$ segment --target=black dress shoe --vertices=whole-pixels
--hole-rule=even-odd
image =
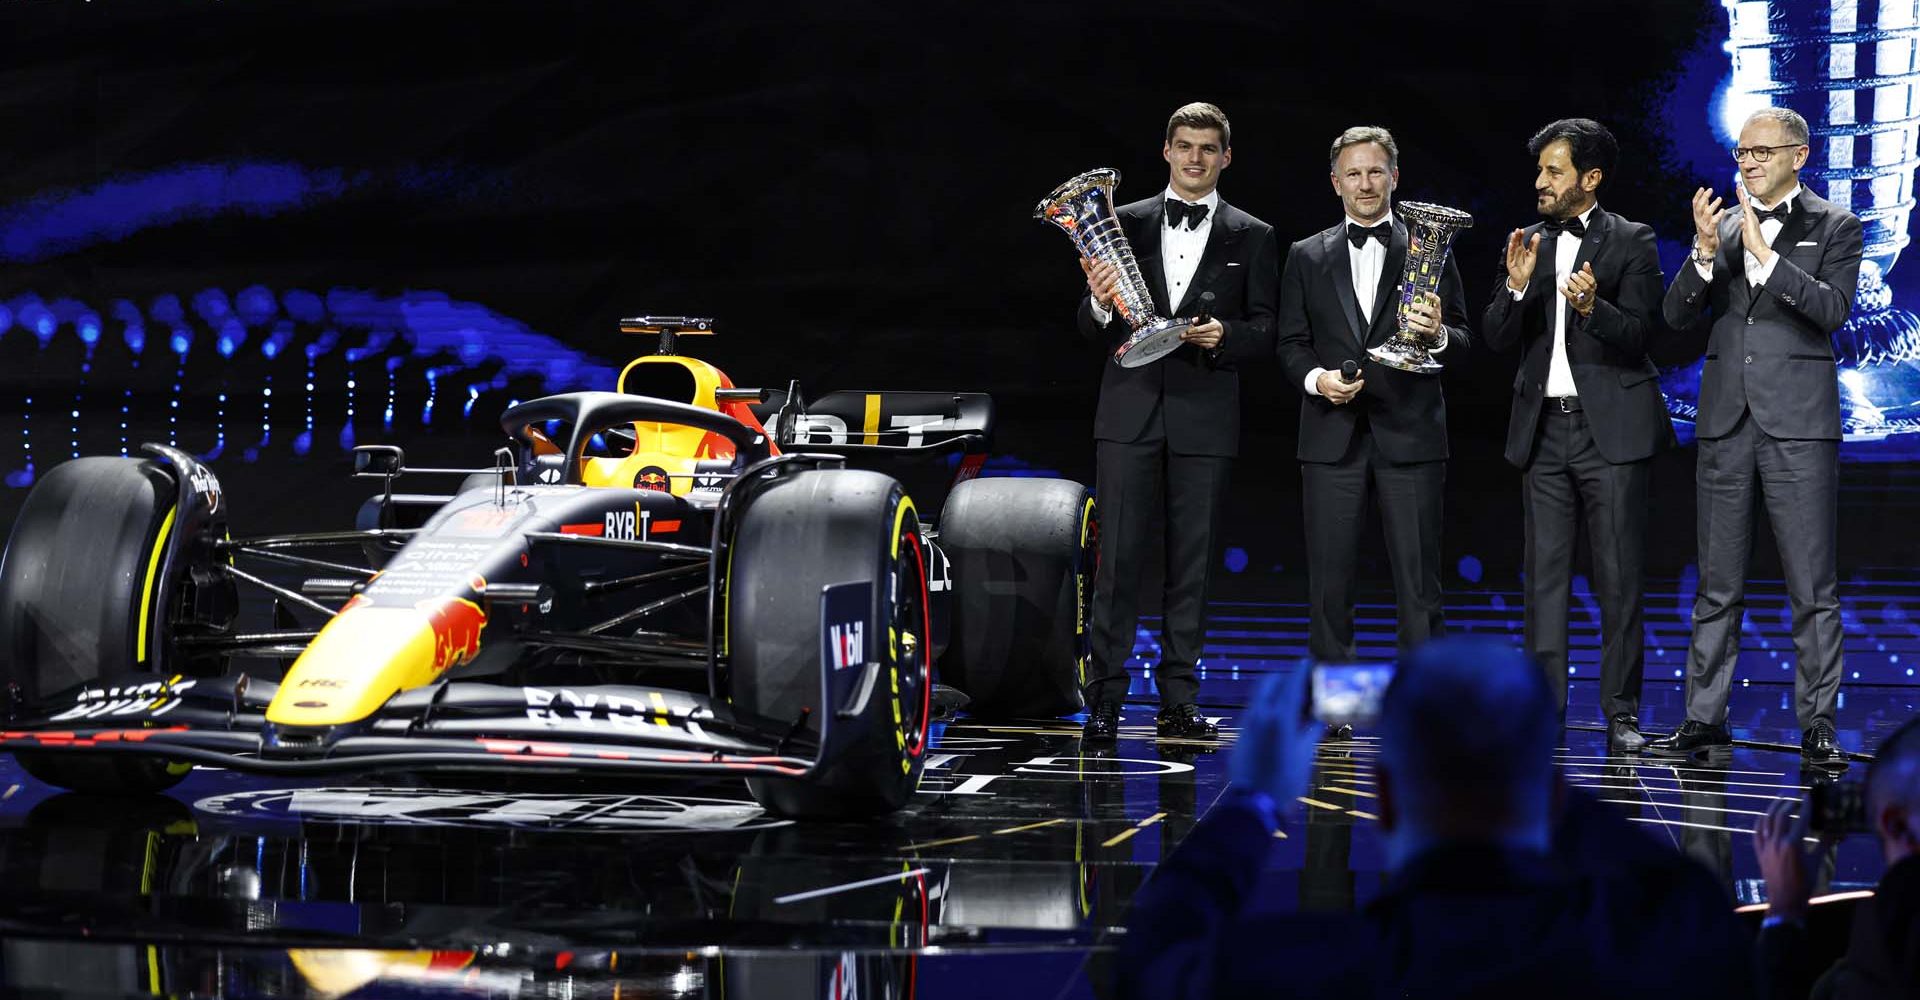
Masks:
[[[1802,753],[1804,762],[1825,768],[1846,768],[1848,764],[1844,751],[1838,745],[1834,728],[1827,721],[1817,721],[1803,734]]]
[[[1083,727],[1083,742],[1094,742],[1113,743],[1117,738],[1117,733],[1120,704],[1113,702],[1101,702],[1093,706]]]
[[[1608,728],[1608,742],[1610,751],[1617,751],[1625,753],[1638,753],[1647,746],[1648,741],[1639,729],[1637,718],[1630,714],[1621,713],[1616,715],[1610,720]]]
[[[1687,757],[1708,751],[1713,748],[1731,745],[1730,733],[1725,725],[1714,725],[1688,720],[1672,734],[1647,740],[1643,749],[1644,753],[1658,756]]]
[[[1172,738],[1203,739],[1212,739],[1218,736],[1217,728],[1202,716],[1196,705],[1188,703],[1163,708],[1156,717],[1156,727],[1159,736]]]

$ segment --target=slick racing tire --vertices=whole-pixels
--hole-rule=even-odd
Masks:
[[[1059,479],[989,478],[963,482],[948,497],[939,522],[938,543],[950,562],[953,585],[951,642],[941,660],[941,679],[969,695],[969,714],[991,718],[1059,716],[1082,708],[1081,688],[1090,650],[1089,619],[1095,552],[1093,501],[1084,485]]]
[[[749,792],[768,811],[792,818],[844,819],[884,814],[902,807],[916,789],[926,750],[931,673],[926,574],[915,508],[895,479],[875,472],[833,469],[801,471],[772,483],[745,507],[734,535],[729,560],[725,626],[734,710],[776,726],[800,726],[817,738],[822,714],[836,709],[819,705],[823,671],[822,590],[830,585],[871,581],[873,604],[868,621],[880,626],[865,642],[866,660],[880,662],[879,673],[858,719],[832,718],[829,726],[854,729],[857,735],[819,772],[807,779],[749,778]]]
[[[32,487],[13,526],[0,567],[0,684],[12,683],[28,703],[86,682],[152,669],[142,658],[141,626],[167,610],[152,605],[161,589],[155,555],[171,525],[177,489],[171,475],[158,463],[142,459],[94,457],[73,460],[54,467]],[[15,754],[24,769],[43,782],[75,791],[114,794],[160,791],[179,782],[191,768],[156,758],[119,753],[83,757],[68,752]]]

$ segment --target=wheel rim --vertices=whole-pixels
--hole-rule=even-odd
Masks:
[[[910,759],[920,758],[925,751],[930,718],[931,666],[928,638],[929,604],[924,555],[917,528],[917,519],[905,519],[896,544],[899,551],[894,560],[895,585],[892,589],[892,605],[888,626],[899,639],[894,654],[893,671],[901,686],[895,698],[900,709],[899,731],[902,735],[902,748]]]

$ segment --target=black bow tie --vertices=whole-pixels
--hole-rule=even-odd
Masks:
[[[1758,223],[1772,220],[1784,223],[1790,214],[1791,210],[1791,202],[1785,202],[1771,210],[1759,208],[1756,204],[1752,209]]]
[[[1542,232],[1556,237],[1562,233],[1570,234],[1578,238],[1584,238],[1587,226],[1577,215],[1563,220],[1546,220],[1542,225]]]
[[[1370,237],[1378,240],[1383,247],[1390,245],[1392,230],[1392,222],[1383,222],[1370,227],[1363,227],[1350,222],[1347,226],[1347,237],[1355,250],[1363,248],[1366,240]]]
[[[1176,199],[1167,199],[1165,203],[1166,223],[1169,227],[1194,229],[1199,227],[1204,221],[1209,212],[1209,206],[1205,204],[1190,205]]]

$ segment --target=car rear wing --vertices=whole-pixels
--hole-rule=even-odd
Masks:
[[[900,481],[927,521],[935,521],[947,495],[957,484],[978,474],[990,451],[995,415],[993,397],[984,393],[947,393],[923,391],[836,391],[815,400],[793,400],[791,390],[764,390],[762,401],[751,406],[755,414],[780,437],[781,448],[836,455],[845,459],[847,467],[883,472]]]

